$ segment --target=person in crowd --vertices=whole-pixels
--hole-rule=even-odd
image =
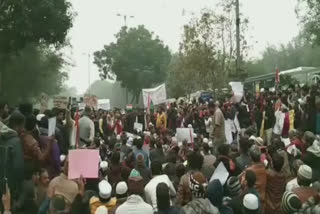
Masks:
[[[230,145],[226,144],[223,144],[219,146],[218,150],[218,154],[217,159],[215,163],[215,167],[219,167],[217,166],[221,163],[223,163],[225,167],[231,176],[235,176],[237,173],[236,165],[230,154],[230,149],[231,149]]]
[[[116,196],[117,202],[116,206],[113,211],[113,212],[110,213],[114,213],[116,209],[126,201],[128,196],[128,187],[126,182],[124,181],[122,181],[118,183],[116,187]]]
[[[112,196],[112,188],[111,184],[107,181],[105,180],[101,180],[98,185],[99,189],[99,193],[98,197],[94,196],[91,198],[89,203],[90,205],[90,212],[91,214],[95,214],[96,211],[98,207],[103,206],[104,206],[109,210],[107,211],[111,211],[116,207],[117,201],[117,199],[113,197]]]
[[[201,170],[204,175],[205,175],[208,180],[210,179],[213,173],[215,168],[214,169],[215,160],[216,162],[216,158],[215,156],[211,154],[209,145],[208,144],[208,139],[204,139],[205,142],[204,143],[202,146],[203,148],[203,156],[204,158],[202,168]]]
[[[94,140],[95,128],[94,123],[90,118],[92,111],[90,107],[86,106],[84,110],[82,118],[79,121],[79,147],[86,147],[92,144]]]
[[[31,115],[28,115],[26,119],[25,130],[20,136],[23,142],[24,158],[24,160],[30,162],[34,164],[36,164],[36,162],[44,162],[50,158],[52,150],[55,139],[51,137],[51,140],[43,152],[41,150],[39,144],[33,135],[34,131],[36,128],[36,120],[35,116]]]
[[[162,144],[158,139],[155,144],[155,148],[150,151],[150,158],[151,164],[153,161],[157,161],[161,163],[162,164],[166,163],[165,162],[165,156],[163,151]]]
[[[219,209],[220,214],[233,214],[233,210],[229,207],[223,204],[224,190],[219,180],[216,179],[209,183],[207,191],[208,198],[212,204],[213,205]]]
[[[69,160],[67,158],[64,163],[63,172],[58,176],[52,179],[49,184],[48,191],[49,192],[53,192],[53,195],[60,195],[64,197],[66,201],[68,207],[71,207],[71,205],[74,201],[76,197],[79,192],[79,188],[77,183],[75,181],[71,180],[68,179]]]
[[[200,154],[196,152],[191,152],[188,156],[188,167],[189,171],[181,177],[177,193],[177,202],[180,206],[184,206],[185,205],[192,200],[192,194],[190,189],[189,186],[190,175],[194,173],[194,172],[198,172],[201,170],[203,163],[203,156]]]
[[[159,183],[164,183],[167,185],[168,185],[170,192],[170,196],[172,197],[176,196],[176,191],[172,183],[167,175],[163,174],[162,173],[162,164],[159,162],[156,161],[151,163],[151,169],[153,178],[150,181],[145,187],[145,192],[146,202],[152,205],[154,211],[156,212],[158,211],[157,204],[157,196],[156,192],[157,186]]]
[[[232,199],[237,197],[240,196],[242,189],[241,191],[241,186],[239,178],[236,176],[232,176],[227,180],[226,185],[227,195]]]
[[[189,177],[190,183],[189,188],[191,192],[192,200],[185,205],[182,208],[185,213],[186,214],[218,214],[219,212],[218,208],[213,205],[208,198],[205,198],[207,185],[207,181],[205,176],[200,172],[194,172],[189,175]]]
[[[299,187],[297,179],[298,171],[300,166],[304,164],[301,159],[296,159],[295,161],[294,159],[292,166],[293,164],[293,172],[294,178],[288,182],[287,181],[286,187],[286,191],[292,191],[294,188]]]
[[[154,214],[152,206],[146,203],[143,199],[143,191],[144,193],[143,186],[143,180],[141,176],[133,176],[128,178],[128,191],[129,195],[126,201],[121,205],[117,208],[115,214]]]
[[[164,166],[163,170],[164,174],[166,174],[169,178],[173,184],[176,190],[178,189],[179,181],[180,180],[177,175],[177,156],[175,151],[171,150],[170,150],[167,155],[166,157],[167,161],[163,166]]]
[[[317,140],[312,132],[307,131],[305,134],[303,140],[304,138],[305,144],[307,149],[305,154],[302,158],[302,160],[304,163],[312,168],[313,180],[317,180],[320,179],[320,164],[319,166],[320,160],[320,142]]]
[[[289,191],[286,191],[283,195],[281,203],[281,208],[283,213],[286,214],[292,214],[297,213],[300,209],[302,205],[300,200],[298,196],[295,194]]]
[[[286,176],[281,171],[284,163],[284,159],[283,158],[280,154],[276,153],[275,152],[272,156],[272,168],[267,170],[267,182],[266,187],[265,212],[268,213],[280,213],[281,209],[281,199],[285,191],[286,185]]]
[[[225,120],[224,115],[219,106],[220,106],[220,103],[217,101],[215,104],[211,103],[209,103],[209,108],[214,109],[213,119],[212,120],[213,126],[213,130],[211,135],[214,141],[213,143],[216,149],[216,154],[217,152],[217,148],[220,148],[218,147],[226,142],[225,131]]]
[[[122,168],[120,162],[120,154],[117,150],[115,153],[114,151],[111,157],[111,163],[107,173],[108,177],[108,180],[113,188],[115,188],[116,184],[122,180],[121,172]]]
[[[258,191],[261,198],[261,209],[264,210],[265,197],[266,189],[267,177],[267,173],[264,165],[261,161],[260,159],[261,157],[261,153],[260,148],[254,145],[254,146],[251,147],[249,153],[252,163],[252,165],[245,170],[242,176],[242,184],[244,183],[245,177],[244,173],[249,170],[253,171],[255,174],[257,179],[256,180],[256,187]]]
[[[1,143],[3,148],[7,148],[3,151],[2,149],[1,161],[0,164],[5,173],[7,177],[7,181],[9,186],[12,199],[16,200],[21,190],[24,177],[23,175],[24,169],[24,159],[23,146],[22,142],[19,137],[23,132],[25,124],[25,116],[18,112],[14,112],[10,115],[8,126],[4,125],[1,121],[0,124],[1,125],[0,130]],[[4,153],[8,153],[9,157],[6,162],[3,158],[5,157]],[[4,191],[1,187],[1,192],[5,192]],[[11,150],[8,149],[11,148]]]
[[[24,179],[20,193],[18,199],[13,207],[14,213],[19,213],[32,214],[37,212],[38,208],[37,204],[36,203],[36,185],[38,184],[39,178],[38,169],[31,163],[27,163],[24,168]]]
[[[39,174],[39,181],[37,186],[36,187],[36,193],[37,205],[40,206],[45,199],[46,195],[47,195],[47,191],[49,184],[50,180],[49,175],[47,171],[48,170],[41,168]]]
[[[298,195],[299,199],[300,199],[301,203],[305,203],[310,197],[315,196],[318,194],[318,193],[315,188],[311,187],[310,186],[312,182],[312,168],[307,165],[301,165],[299,168],[298,172],[298,176],[297,179],[299,187],[295,188],[292,190],[294,194]]]
[[[142,154],[144,157],[145,166],[148,167],[149,167],[149,157],[148,153],[143,150],[142,148],[143,144],[143,141],[140,137],[139,139],[135,139],[134,142],[135,146],[133,150],[134,152],[134,156],[136,161],[137,159],[138,154]]]
[[[140,174],[143,178],[144,182],[144,186],[145,185],[152,179],[151,170],[145,166],[144,157],[142,154],[138,154],[136,162],[136,166],[135,168]]]
[[[179,208],[171,205],[170,191],[169,188],[166,183],[159,183],[157,186],[156,190],[157,204],[158,211],[157,214],[183,214],[183,211]]]
[[[0,122],[1,122],[6,125],[8,125],[9,119],[9,107],[7,103],[5,102],[0,102]]]
[[[249,193],[250,194],[246,194],[243,199],[243,214],[261,214],[260,208],[259,205],[259,201],[256,195]]]
[[[121,177],[125,180],[127,180],[129,176],[132,169],[134,169],[135,165],[133,164],[135,163],[134,160],[135,160],[134,158],[134,154],[131,150],[131,152],[129,152],[125,159],[122,163],[121,168],[122,168],[121,172],[122,170]]]
[[[166,129],[167,125],[167,116],[165,112],[163,107],[160,107],[159,112],[157,116],[156,124],[156,128],[161,131],[164,131],[162,130]]]
[[[238,170],[242,171],[247,168],[247,167],[251,165],[251,160],[249,156],[249,148],[250,144],[248,139],[244,137],[242,139],[241,137],[239,141],[240,147],[240,154],[236,159],[236,165],[238,169]]]

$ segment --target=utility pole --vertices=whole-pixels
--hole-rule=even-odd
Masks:
[[[236,61],[236,74],[239,75],[240,75],[241,69],[241,61],[240,44],[240,13],[239,4],[239,0],[235,0],[236,6],[236,38],[236,52],[237,56]]]

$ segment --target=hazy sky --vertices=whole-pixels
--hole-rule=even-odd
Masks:
[[[177,52],[182,33],[182,26],[189,21],[192,13],[199,14],[200,9],[207,7],[213,8],[217,0],[89,0],[70,0],[77,15],[74,21],[74,25],[69,34],[70,41],[72,45],[72,49],[65,50],[67,57],[71,59],[75,66],[70,68],[68,86],[75,86],[79,93],[83,93],[88,87],[88,53],[92,53],[103,48],[103,45],[108,44],[115,40],[114,36],[120,29],[124,22],[123,18],[117,16],[117,13],[133,16],[135,18],[128,18],[127,23],[129,27],[136,26],[142,24],[159,36],[170,49]],[[250,27],[250,33],[253,37],[250,44],[255,44],[250,52],[250,56],[254,57],[258,56],[268,44],[273,44],[277,45],[281,43],[287,42],[297,35],[299,30],[299,26],[294,9],[298,0],[240,0],[242,7],[242,13],[249,17]],[[96,66],[92,62],[93,60],[91,56],[90,64],[91,76],[90,74],[91,83],[99,78]],[[182,13],[183,10],[187,11],[183,17]]]

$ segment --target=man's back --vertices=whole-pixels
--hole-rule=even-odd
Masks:
[[[153,210],[151,206],[143,201],[143,199],[138,195],[132,195],[128,197],[127,201],[117,208],[115,214],[153,214]]]
[[[85,142],[89,143],[91,139],[90,138],[92,134],[93,132],[94,134],[94,130],[91,129],[94,129],[94,124],[92,120],[86,116],[83,116],[79,121],[79,129],[80,143],[80,147],[84,145]]]

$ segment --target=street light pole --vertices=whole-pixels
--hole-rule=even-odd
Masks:
[[[122,14],[118,13],[117,16],[125,18],[124,19],[124,26],[127,27],[127,18],[134,18],[134,16],[129,16],[125,14]]]
[[[237,75],[240,75],[241,63],[240,45],[240,13],[239,4],[239,0],[236,0],[236,18],[236,58],[237,56],[236,63],[236,71]]]

